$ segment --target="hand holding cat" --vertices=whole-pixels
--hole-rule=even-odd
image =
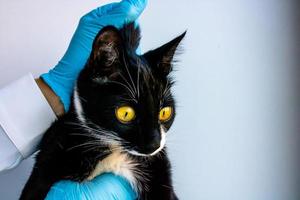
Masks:
[[[132,191],[131,187],[127,181],[120,177],[112,174],[103,174],[103,175],[96,177],[93,181],[89,182],[82,183],[78,183],[70,181],[61,181],[55,184],[51,189],[46,198],[46,200],[54,200],[58,199],[63,200],[80,200],[84,199],[97,200],[115,200],[119,199],[124,200],[132,200],[137,198],[135,193],[130,191]]]
[[[122,0],[121,2],[108,4],[93,10],[82,17],[65,54],[55,67],[47,73],[43,74],[41,77],[51,88],[60,99],[64,106],[65,111],[69,110],[70,102],[70,98],[75,82],[80,71],[81,71],[85,64],[91,51],[93,41],[98,32],[104,27],[108,25],[112,25],[116,27],[120,27],[126,23],[135,21],[146,7],[147,0]]]

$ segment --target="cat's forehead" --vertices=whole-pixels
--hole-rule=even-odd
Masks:
[[[129,98],[133,100],[137,103],[141,103],[141,101],[146,102],[150,101],[154,103],[155,102],[159,102],[162,96],[162,94],[165,89],[167,80],[158,77],[153,70],[153,66],[152,66],[141,56],[134,55],[132,56],[127,56],[123,61],[121,69],[122,69],[120,74],[119,72],[118,81],[123,85],[117,84],[122,88],[124,93],[129,96]],[[112,84],[116,84],[113,81]]]
[[[154,66],[152,66],[141,56],[135,56],[130,59],[129,66],[129,70],[132,76],[135,78],[139,85],[138,86],[145,89],[146,87],[150,90],[157,90],[161,88],[167,81],[167,76],[166,78],[158,77],[154,70],[153,71]],[[128,63],[127,66],[128,68]]]

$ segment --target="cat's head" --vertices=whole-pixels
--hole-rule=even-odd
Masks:
[[[133,24],[127,24],[120,30],[110,26],[103,28],[99,33],[95,39],[90,57],[85,67],[79,76],[74,93],[74,108],[80,123],[87,127],[91,131],[98,135],[102,142],[106,142],[108,145],[120,147],[125,151],[131,154],[139,156],[148,156],[156,154],[164,147],[166,138],[166,133],[172,125],[175,115],[175,102],[171,92],[171,88],[173,81],[170,75],[174,55],[179,44],[185,35],[184,33],[166,44],[154,50],[148,52],[142,55],[137,55],[136,53],[140,40],[140,29]]]

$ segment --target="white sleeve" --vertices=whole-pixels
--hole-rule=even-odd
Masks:
[[[39,142],[43,134],[56,118],[55,114],[52,110],[50,106],[37,85],[32,75],[30,74],[25,76],[1,89],[0,90],[0,172],[15,166],[23,159],[34,153]]]

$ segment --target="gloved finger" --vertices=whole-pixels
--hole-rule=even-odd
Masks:
[[[144,10],[147,4],[147,0],[124,0],[120,2],[108,4],[97,8],[88,13],[81,18],[81,21],[85,23],[87,22],[90,23],[95,21],[96,20],[100,23],[106,23],[104,22],[114,21],[114,19],[116,19],[123,22],[132,22],[136,20]]]
[[[136,20],[139,17],[146,7],[148,2],[148,0],[123,0],[119,3],[123,10],[124,11],[125,11],[127,16],[127,20],[131,22]]]
[[[143,11],[146,7],[148,2],[148,0],[123,0],[119,3],[123,4],[128,3],[130,6],[131,10],[134,10],[130,12],[135,13],[136,17],[137,18]]]

